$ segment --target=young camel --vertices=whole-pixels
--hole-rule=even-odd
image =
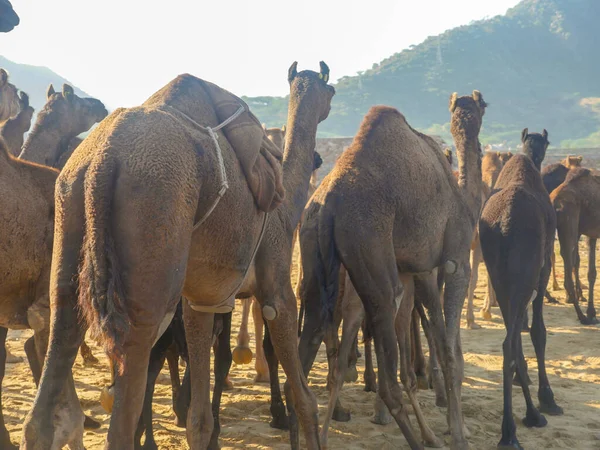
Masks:
[[[531,333],[538,363],[539,381],[538,397],[541,411],[554,415],[562,414],[562,410],[555,402],[545,369],[546,331],[543,318],[543,301],[550,274],[550,260],[556,227],[556,217],[539,171],[548,146],[547,132],[530,134],[524,128],[522,136],[524,154],[515,155],[504,167],[497,181],[494,192],[484,207],[479,223],[480,238],[484,259],[490,275],[507,331],[503,345],[504,409],[501,438],[498,448],[522,449],[516,436],[516,428],[512,413],[512,388],[515,371],[517,380],[528,380],[527,369],[521,342],[521,329],[528,304],[533,301],[533,318]],[[523,422],[526,427],[544,427],[548,421],[533,404],[528,383],[518,382],[522,387],[528,410]]]
[[[259,275],[251,265],[266,228],[272,226],[267,214],[284,201],[277,151],[243,101],[213,84],[183,74],[152,96],[141,107],[117,110],[101,123],[76,150],[57,180],[56,200],[57,216],[51,280],[51,303],[53,307],[50,346],[36,401],[24,424],[23,448],[52,449],[59,425],[54,418],[61,405],[54,405],[60,393],[74,393],[71,366],[84,332],[80,326],[77,302],[77,274],[81,285],[79,305],[119,368],[115,386],[115,401],[105,448],[132,448],[145,392],[149,354],[163,324],[168,325],[182,294],[185,298],[183,308],[190,364],[192,398],[187,419],[187,438],[191,449],[207,448],[214,427],[210,403],[210,349],[212,341],[214,311],[231,310],[235,295],[248,273]],[[273,344],[291,383],[294,405],[299,408],[308,448],[318,448],[317,405],[302,373],[296,345],[296,304],[289,281],[289,264],[275,268],[288,272],[288,286],[277,283],[260,283],[260,301],[274,339]],[[309,125],[313,127],[329,113],[331,95],[311,99],[313,108],[299,120],[299,131],[287,139],[299,139]],[[322,91],[334,91],[312,71],[297,73],[294,63],[291,80],[299,90],[318,83]],[[288,162],[309,173],[314,145],[299,160]],[[81,410],[73,395],[69,407],[73,410]],[[77,267],[83,248],[84,254],[82,270]],[[222,122],[224,131],[213,130]],[[287,197],[287,203],[299,200]]]
[[[19,113],[19,97],[17,88],[13,84],[8,81],[9,76],[5,69],[0,68],[0,123],[5,121],[15,116]]]
[[[543,168],[541,173],[546,190],[550,194],[564,182],[570,169],[581,167],[583,156],[578,156],[568,155],[566,158],[558,163],[551,164]],[[576,260],[574,268],[574,273],[576,288],[579,299],[583,300],[582,295],[582,290],[579,277],[579,253],[576,247]],[[556,291],[560,289],[556,276],[555,265],[555,255],[553,251],[552,258],[552,282],[553,290]]]
[[[4,33],[12,31],[20,23],[20,19],[14,10],[9,0],[0,0],[0,32]]]
[[[24,134],[30,129],[34,108],[29,105],[29,96],[25,93],[21,91],[19,101],[19,113],[13,118],[9,119],[5,122],[0,124],[0,137],[4,138],[6,144],[10,153],[16,157],[20,154],[24,139]]]
[[[594,288],[596,277],[596,243],[600,233],[600,177],[594,175],[588,169],[576,168],[569,171],[564,182],[556,189],[552,193],[550,197],[557,215],[557,226],[561,255],[564,262],[565,286],[568,296],[568,300],[573,303],[579,320],[583,325],[598,324],[594,303]],[[573,281],[573,275],[578,273],[575,269],[575,256],[578,252],[578,242],[581,235],[588,236],[588,253],[589,257],[588,266],[588,300],[587,317],[583,314],[579,305],[579,299]]]
[[[469,276],[469,249],[480,208],[481,155],[478,137],[486,105],[480,92],[474,91],[472,96],[458,97],[454,93],[450,99],[451,129],[455,141],[459,163],[458,183],[436,142],[412,129],[396,109],[376,106],[367,114],[351,147],[340,156],[335,167],[316,190],[307,209],[300,236],[305,275],[299,292],[306,305],[305,320],[299,347],[305,373],[309,372],[331,317],[337,294],[340,264],[344,265],[365,308],[367,322],[374,339],[378,365],[378,393],[399,425],[411,448],[421,448],[409,421],[397,380],[398,351],[394,321],[403,290],[398,274],[412,276],[417,290],[431,316],[431,330],[440,353],[448,400],[448,415],[453,449],[463,449],[468,447],[462,415],[461,394],[463,363],[460,339],[460,315],[466,294]],[[439,296],[438,269],[443,267],[445,324]]]

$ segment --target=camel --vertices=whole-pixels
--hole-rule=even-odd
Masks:
[[[568,296],[568,300],[573,303],[579,320],[583,325],[598,324],[594,303],[594,288],[596,277],[596,242],[600,234],[600,215],[598,211],[600,204],[600,178],[587,169],[579,168],[569,170],[564,182],[551,193],[550,197],[557,216],[557,228],[560,245],[560,250],[564,263],[565,278],[564,283]],[[575,269],[575,259],[578,252],[578,242],[581,235],[588,236],[588,253],[589,257],[588,268],[588,301],[587,316],[583,314],[579,305],[579,297],[573,283],[573,275],[578,273]]]
[[[148,99],[141,107],[117,110],[99,124],[73,154],[57,179],[55,236],[50,293],[53,310],[50,344],[36,401],[25,421],[22,449],[56,449],[58,436],[81,431],[67,428],[55,416],[65,410],[81,412],[74,389],[71,368],[85,329],[79,319],[82,314],[117,366],[115,400],[105,448],[132,448],[145,392],[149,354],[164,325],[169,324],[181,294],[189,357],[192,399],[187,417],[187,442],[192,449],[208,447],[214,426],[210,403],[210,352],[215,312],[223,313],[232,310],[235,295],[247,277],[268,276],[252,263],[263,237],[278,217],[285,222],[295,219],[276,209],[282,202],[298,204],[298,218],[307,199],[286,195],[281,183],[280,154],[242,100],[214,85],[187,74],[179,76]],[[288,283],[261,282],[258,298],[273,338],[272,342],[290,383],[289,397],[299,411],[308,449],[318,449],[317,404],[301,371],[296,338],[296,305],[289,277],[289,263],[272,268]],[[291,102],[308,108],[291,121],[297,124],[287,137],[288,147],[303,149],[284,158],[292,173],[306,173],[306,192],[311,170],[317,124],[328,116],[334,89],[327,85],[329,70],[323,62],[320,74],[310,71],[297,72],[295,62],[290,69]],[[65,398],[69,407],[55,404],[59,397]],[[312,145],[298,142],[312,135]]]
[[[545,361],[546,330],[543,319],[543,300],[550,273],[550,257],[553,247],[556,224],[556,217],[541,178],[540,169],[549,143],[547,130],[541,133],[530,133],[526,127],[522,132],[523,154],[514,155],[504,167],[496,183],[494,192],[486,203],[479,222],[480,241],[485,262],[490,275],[507,331],[503,345],[504,407],[501,439],[497,448],[522,449],[516,435],[516,428],[512,413],[512,392],[513,376],[516,370],[516,382],[521,385],[527,406],[527,412],[523,422],[526,427],[543,427],[548,423],[540,411],[555,415],[562,414],[562,410],[556,403],[546,374]],[[528,383],[527,369],[521,342],[521,330],[528,304],[533,301],[533,318],[531,334],[538,364],[540,410],[535,407],[532,401]]]
[[[452,165],[453,167],[453,154],[451,149],[449,148],[445,148],[444,150],[444,154],[446,157],[451,167]]]
[[[99,100],[92,98],[82,98],[74,94],[73,88],[69,84],[64,84],[61,92],[55,92],[52,83],[47,89],[47,102],[38,115],[33,128],[24,144],[19,157],[26,160],[47,166],[59,168],[58,163],[61,159],[62,154],[67,151],[72,140],[78,135],[89,130],[94,124],[103,120],[108,114],[106,108]]]
[[[17,115],[19,111],[19,101],[20,99],[17,88],[13,84],[8,81],[9,76],[5,69],[0,68],[0,123],[5,121]]]
[[[0,32],[5,33],[12,31],[15,27],[19,25],[20,21],[19,17],[14,10],[9,0],[0,0]]]
[[[3,123],[0,123],[0,135],[4,140],[10,153],[15,157],[20,154],[24,139],[24,133],[30,130],[34,108],[29,105],[29,96],[25,93],[21,91],[19,101],[19,113],[13,118],[9,119]]]
[[[566,176],[570,169],[581,167],[583,157],[580,155],[578,156],[568,155],[564,160],[544,167],[541,172],[544,184],[549,195],[550,194],[565,181]],[[578,270],[579,266],[579,253],[577,248],[576,251],[576,262],[574,268],[574,274],[578,296],[578,298],[582,300],[582,290],[580,282]],[[556,291],[560,289],[556,276],[555,265],[555,256],[553,251],[552,258],[552,282],[553,290]]]
[[[466,429],[463,423],[461,400],[463,365],[460,337],[460,315],[466,294],[469,276],[469,250],[481,200],[481,154],[478,137],[486,105],[481,94],[475,90],[471,96],[459,97],[455,93],[450,98],[451,128],[457,150],[459,174],[457,182],[445,157],[434,140],[414,130],[397,110],[387,107],[373,107],[366,116],[353,143],[339,158],[333,170],[320,184],[308,205],[300,236],[304,275],[300,291],[306,305],[305,320],[299,347],[304,372],[308,373],[332,316],[338,288],[339,267],[343,264],[365,308],[368,326],[374,338],[378,367],[378,393],[400,427],[411,448],[421,448],[408,419],[396,373],[398,355],[394,319],[404,291],[398,274],[412,276],[417,290],[431,316],[431,331],[440,354],[448,399],[448,416],[453,448],[467,448]],[[445,324],[439,295],[438,268],[442,272],[445,283],[444,298]]]
[[[483,154],[482,163],[482,177],[483,181],[490,189],[494,188],[497,179],[503,167],[506,163],[513,155],[510,151],[505,152],[487,151]]]

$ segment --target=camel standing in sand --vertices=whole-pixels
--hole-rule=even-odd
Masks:
[[[464,367],[460,339],[460,316],[469,280],[469,249],[481,201],[481,152],[478,139],[486,104],[479,92],[474,91],[472,96],[460,97],[453,93],[450,101],[451,129],[455,141],[459,163],[458,183],[436,141],[412,129],[396,109],[385,107],[373,107],[365,118],[353,143],[339,158],[334,169],[322,182],[307,207],[300,237],[305,274],[300,291],[306,306],[305,321],[299,347],[305,374],[310,370],[331,316],[337,293],[340,264],[344,265],[365,308],[368,325],[374,337],[379,373],[378,392],[413,449],[422,447],[410,424],[397,380],[397,342],[394,321],[403,290],[398,274],[412,276],[417,290],[430,314],[433,336],[440,353],[448,400],[448,419],[454,448],[467,448],[461,403],[461,388]],[[445,324],[439,295],[438,269],[443,271]]]
[[[546,131],[529,134],[526,128],[522,134],[524,155],[515,155],[504,167],[497,181],[494,192],[484,207],[479,223],[480,238],[484,257],[508,333],[503,344],[504,408],[501,439],[498,448],[522,448],[517,440],[512,408],[512,393],[513,377],[516,368],[516,381],[521,385],[527,406],[527,412],[523,422],[526,427],[544,427],[548,421],[533,404],[528,384],[527,369],[521,342],[521,329],[528,304],[533,301],[533,318],[531,333],[538,363],[539,383],[538,397],[541,411],[554,415],[562,414],[562,409],[554,402],[554,396],[547,377],[545,366],[546,331],[543,319],[543,301],[550,274],[550,256],[553,250],[556,221],[556,217],[540,175],[541,164],[549,144]]]
[[[557,228],[560,245],[560,251],[564,262],[565,286],[568,296],[568,301],[573,303],[579,320],[583,325],[598,324],[594,303],[594,288],[596,277],[596,243],[600,235],[600,178],[587,169],[576,168],[569,171],[564,182],[552,192],[550,197],[557,216]],[[588,283],[589,283],[587,316],[583,314],[579,305],[579,297],[573,283],[573,276],[576,263],[575,258],[578,251],[578,242],[581,235],[588,236]]]
[[[29,105],[29,96],[25,93],[21,91],[19,101],[19,113],[14,117],[0,124],[0,135],[4,140],[10,153],[16,157],[20,154],[24,139],[24,133],[30,130],[34,108]]]
[[[307,198],[284,197],[275,148],[242,100],[212,84],[184,74],[153,95],[141,107],[117,110],[101,123],[76,150],[58,178],[56,193],[56,231],[51,280],[51,299],[54,321],[51,327],[51,343],[35,405],[24,423],[23,448],[50,449],[66,426],[69,435],[80,430],[55,418],[64,408],[55,404],[60,392],[69,393],[70,409],[79,411],[70,368],[83,335],[77,307],[78,275],[81,295],[79,306],[120,369],[115,384],[115,402],[105,448],[132,448],[145,390],[149,353],[164,323],[168,324],[182,293],[185,299],[183,306],[191,373],[192,399],[187,418],[187,441],[192,449],[207,448],[214,426],[210,403],[210,356],[214,312],[231,311],[235,295],[246,277],[265,276],[252,263],[262,238],[275,217],[293,221],[275,208],[283,201],[298,204],[298,218]],[[308,448],[318,448],[317,404],[303,376],[296,346],[296,305],[289,277],[289,263],[271,268],[284,279],[287,272],[288,284],[261,282],[257,293],[270,329],[275,350],[291,383],[290,397],[299,410]],[[290,101],[298,101],[308,89],[318,93],[305,99],[311,107],[296,118],[297,128],[289,131],[288,142],[302,139],[328,116],[333,89],[327,85],[328,73],[298,72],[293,64],[289,78],[294,94]],[[286,161],[292,172],[306,173],[306,193],[312,165],[314,144]],[[79,271],[82,248],[84,263]]]
[[[20,23],[20,19],[14,10],[9,0],[0,0],[0,32],[4,33],[12,31]]]
[[[550,194],[564,182],[570,169],[581,167],[583,156],[578,156],[568,155],[565,159],[557,163],[551,164],[543,168],[541,173],[546,190]],[[579,253],[577,248],[576,251],[576,262],[574,269],[575,284],[579,300],[582,299],[582,290],[579,275]],[[555,263],[555,255],[553,251],[552,256],[552,288],[555,292],[560,289],[556,276]]]
[[[13,84],[9,82],[9,75],[4,69],[0,68],[0,123],[1,123],[17,115],[19,111],[19,97],[17,88]]]

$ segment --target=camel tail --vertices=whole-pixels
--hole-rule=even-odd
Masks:
[[[85,207],[86,225],[79,274],[79,305],[82,318],[88,325],[92,336],[102,344],[108,356],[112,359],[119,371],[122,371],[124,356],[124,340],[129,331],[130,323],[120,268],[110,224],[110,213],[115,183],[118,176],[118,167],[113,159],[105,155],[102,159],[92,162],[87,172],[85,183]]]
[[[319,281],[322,312],[322,316],[327,324],[332,323],[339,290],[339,277],[341,262],[336,247],[334,235],[334,223],[333,216],[329,216],[319,222],[319,231],[318,235],[319,251],[319,260],[322,267],[317,272]]]

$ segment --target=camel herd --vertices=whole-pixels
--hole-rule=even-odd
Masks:
[[[330,420],[351,421],[350,412],[338,401],[342,383],[357,380],[358,331],[363,329],[366,389],[377,392],[373,418],[374,423],[397,423],[411,448],[442,447],[441,430],[432,430],[418,402],[417,389],[434,387],[437,405],[446,407],[452,449],[468,449],[469,432],[463,420],[461,388],[465,372],[459,322],[467,298],[467,328],[476,328],[473,300],[479,263],[484,260],[488,274],[488,292],[480,318],[490,320],[492,306],[498,304],[508,333],[503,344],[504,411],[499,448],[520,448],[512,412],[512,383],[522,387],[527,406],[526,427],[543,427],[548,423],[542,414],[561,415],[545,370],[546,333],[542,304],[554,266],[554,240],[558,233],[568,295],[582,324],[597,323],[593,300],[596,240],[600,234],[600,178],[581,166],[581,156],[542,168],[549,142],[547,133],[523,132],[521,153],[482,152],[479,135],[488,105],[479,91],[450,97],[449,112],[456,154],[411,127],[404,115],[392,107],[374,106],[368,111],[353,141],[318,187],[315,176],[323,160],[315,150],[318,124],[327,119],[336,90],[329,83],[329,67],[321,61],[319,71],[298,71],[296,62],[287,71],[290,90],[287,125],[266,129],[241,99],[211,83],[187,74],[178,76],[140,106],[108,112],[100,100],[78,97],[66,83],[59,93],[49,86],[46,103],[30,129],[34,112],[27,94],[19,91],[0,68],[0,272],[0,384],[5,373],[7,329],[33,329],[24,349],[39,393],[23,425],[22,450],[83,450],[83,431],[100,425],[82,413],[71,370],[79,349],[86,361],[96,361],[84,340],[86,332],[103,345],[110,362],[111,384],[102,393],[101,404],[112,414],[105,449],[153,449],[152,402],[155,381],[166,359],[170,367],[174,411],[192,449],[219,448],[221,394],[230,386],[228,376],[232,361],[248,364],[252,359],[247,328],[250,311],[257,331],[256,382],[270,382],[272,427],[289,430],[291,448],[300,448],[300,424],[306,448],[327,448]],[[323,340],[328,351],[330,401],[320,430],[316,399],[306,381]],[[530,329],[539,370],[538,407],[533,404],[521,339],[523,329]],[[588,311],[582,312],[578,244],[581,235],[589,237]],[[234,351],[230,347],[232,310],[236,299],[243,301],[243,320]],[[301,265],[295,291],[291,278],[292,254],[299,244]],[[0,449],[15,449],[8,432],[0,413]],[[18,24],[18,16],[1,13],[0,31],[8,31]],[[403,400],[405,391],[420,429],[415,433]],[[210,351],[214,351],[214,391],[210,395]],[[431,357],[427,365],[420,340],[423,329]],[[280,363],[287,377],[282,396],[278,371]],[[534,306],[530,328],[526,312],[530,302]],[[185,375],[180,381],[179,358],[185,361]],[[99,123],[84,141],[77,137]],[[372,343],[377,361],[377,376],[373,369]],[[7,0],[0,0],[2,11],[11,6]]]

